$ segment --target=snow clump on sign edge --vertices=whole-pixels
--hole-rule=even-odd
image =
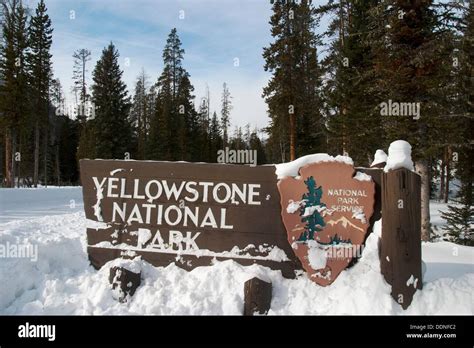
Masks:
[[[353,160],[347,156],[343,156],[339,155],[335,157],[329,155],[324,153],[318,153],[304,156],[290,162],[278,164],[275,164],[276,169],[275,173],[276,173],[278,179],[288,176],[293,177],[298,176],[299,169],[305,165],[314,163],[325,162],[338,162],[345,163],[350,165],[354,164]]]

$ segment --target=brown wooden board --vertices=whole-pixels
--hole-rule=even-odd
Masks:
[[[212,264],[213,260],[232,259],[244,265],[259,264],[282,271],[284,277],[294,277],[296,269],[301,269],[301,265],[287,240],[287,235],[280,216],[280,200],[274,166],[259,166],[255,167],[236,165],[171,162],[106,160],[80,160],[85,213],[87,220],[87,234],[89,259],[94,267],[98,268],[117,257],[136,255],[156,266],[165,266],[173,262],[186,269]]]
[[[422,288],[421,249],[421,180],[419,175],[403,168],[387,172],[383,174],[382,195],[383,214],[382,225],[382,235],[380,249],[381,270],[386,281],[392,285],[392,297],[405,309],[409,306],[416,290]]]

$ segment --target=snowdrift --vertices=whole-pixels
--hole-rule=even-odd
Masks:
[[[273,284],[273,296],[270,314],[312,314],[474,314],[474,254],[472,248],[445,242],[423,244],[423,257],[426,267],[422,291],[417,291],[410,307],[405,311],[390,297],[390,288],[381,275],[378,256],[378,244],[381,222],[376,223],[374,231],[368,238],[360,260],[356,265],[342,273],[331,286],[321,287],[311,281],[302,273],[294,280],[284,279],[280,273],[260,266],[243,267],[233,261],[217,262],[212,266],[197,268],[189,273],[172,264],[166,267],[155,268],[145,262],[141,263],[143,278],[142,283],[133,297],[123,304],[115,300],[108,281],[109,271],[107,265],[97,272],[90,266],[87,258],[85,229],[86,220],[82,212],[38,217],[34,212],[36,208],[33,204],[30,208],[32,217],[0,223],[0,244],[13,243],[38,245],[38,262],[32,262],[26,258],[0,258],[0,314],[194,314],[198,315],[227,314],[241,315],[243,310],[243,282],[255,276],[270,280]],[[57,194],[62,191],[65,204],[75,189],[50,189],[39,191],[43,194]]]

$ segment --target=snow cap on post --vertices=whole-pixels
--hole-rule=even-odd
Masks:
[[[414,171],[414,167],[413,162],[411,158],[411,145],[407,141],[401,140],[396,140],[390,144],[388,151],[388,155],[384,169],[384,172],[400,168],[405,168]]]
[[[380,168],[386,164],[387,160],[387,154],[381,149],[377,149],[375,155],[374,154],[374,159],[370,167],[378,167]]]

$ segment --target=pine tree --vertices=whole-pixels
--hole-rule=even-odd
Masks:
[[[34,106],[35,114],[34,126],[35,130],[34,163],[34,175],[33,182],[35,187],[37,187],[38,181],[40,146],[40,129],[43,133],[43,142],[44,184],[47,185],[47,176],[49,133],[49,90],[51,82],[52,58],[50,51],[52,43],[52,34],[53,30],[44,0],[41,0],[38,4],[35,12],[35,16],[31,18],[29,30],[29,42],[30,50],[27,56],[30,71],[32,98]]]
[[[232,137],[229,139],[228,146],[231,148],[235,150],[245,150],[247,149],[247,145],[243,136],[242,129],[241,127],[235,126],[234,132]]]
[[[137,152],[136,159],[145,159],[145,153],[148,135],[150,115],[150,107],[147,82],[147,77],[143,69],[136,81],[135,90],[131,112],[131,120],[134,130],[137,146]]]
[[[91,60],[91,51],[85,48],[76,50],[73,54],[74,61],[73,72],[73,90],[76,96],[76,104],[78,104],[78,118],[83,125],[86,121],[86,116],[84,111],[86,107],[87,102],[90,97],[87,90],[87,86],[86,75],[88,71],[87,68],[87,62]],[[77,94],[79,94],[79,100],[77,100]]]
[[[112,42],[102,52],[102,56],[96,65],[93,73],[92,100],[96,109],[96,116],[94,120],[94,128],[96,148],[96,155],[102,158],[123,158],[127,153],[131,153],[133,149],[130,148],[131,136],[131,128],[128,117],[129,115],[130,104],[125,83],[122,80],[123,71],[119,67],[118,61],[119,53]]]
[[[262,92],[268,105],[268,110],[271,120],[268,129],[270,137],[269,143],[274,154],[272,160],[293,160],[297,156],[319,150],[324,142],[324,129],[323,120],[320,113],[321,105],[319,91],[321,72],[318,66],[317,53],[317,46],[320,40],[314,31],[317,24],[314,8],[310,1],[304,0],[297,2],[281,0],[275,0],[273,6],[273,14],[270,21],[272,27],[271,33],[275,40],[270,46],[264,49],[265,70],[272,73],[271,79]]]
[[[5,175],[4,173],[5,186],[10,187],[14,187],[17,167],[20,168],[17,161],[18,155],[25,154],[29,152],[25,147],[24,141],[30,138],[31,126],[30,128],[28,74],[26,63],[26,55],[28,47],[27,31],[26,20],[27,22],[26,12],[20,1],[16,0],[12,0],[3,4],[3,12],[4,18],[2,30],[3,38],[3,42],[1,50],[0,68],[1,78],[3,81],[0,92],[1,126],[4,135],[5,147]]]
[[[73,185],[79,183],[79,171],[76,153],[79,143],[80,128],[79,121],[70,119],[67,115],[59,115],[57,122],[59,131],[58,140],[59,144],[58,148],[59,152],[59,163],[60,167],[61,183],[68,185]]]
[[[52,118],[51,141],[54,152],[54,174],[57,187],[61,185],[61,180],[60,161],[59,154],[60,140],[59,142],[61,131],[62,131],[60,122],[59,117],[64,106],[64,98],[61,84],[59,79],[52,79],[50,86],[50,101],[53,112]]]
[[[250,134],[249,141],[249,149],[252,150],[256,150],[257,152],[257,164],[260,165],[265,164],[267,163],[266,159],[265,148],[257,133],[257,129],[256,129]]]
[[[209,150],[210,156],[209,161],[215,163],[217,160],[217,151],[223,148],[223,141],[221,129],[218,117],[216,112],[214,112],[210,123],[209,132],[210,152]]]
[[[322,188],[317,186],[313,176],[311,176],[306,180],[304,182],[307,187],[308,192],[304,194],[301,199],[305,201],[305,205],[300,208],[300,216],[302,216],[301,222],[305,223],[304,230],[298,239],[300,241],[314,240],[315,238],[314,234],[322,230],[325,225],[323,218],[317,208],[311,215],[305,216],[304,215],[306,208],[313,207],[325,207],[325,203],[321,203],[322,192]]]
[[[77,160],[84,159],[93,159],[98,157],[101,158],[97,151],[96,143],[97,137],[95,130],[96,119],[85,120],[85,123],[78,120],[79,134],[80,134],[78,142],[77,150],[76,155]]]
[[[80,137],[79,135],[78,146],[76,155],[77,159],[88,158],[96,158],[96,136],[94,126],[94,121],[90,116],[89,119],[85,109],[90,97],[87,87],[87,62],[90,61],[91,52],[87,49],[78,49],[73,54],[74,61],[73,72],[73,84],[72,88],[76,98],[77,115]],[[95,115],[96,109],[94,109],[94,117]]]
[[[183,142],[185,132],[182,127],[185,127],[183,115],[179,113],[180,109],[180,105],[178,101],[178,94],[180,90],[180,83],[184,81],[183,76],[190,77],[183,67],[182,62],[184,51],[181,47],[181,42],[177,33],[176,28],[173,28],[168,37],[163,53],[163,57],[164,69],[158,80],[156,85],[157,93],[155,108],[155,113],[151,121],[150,138],[148,146],[149,157],[153,159],[170,160],[179,160],[182,156],[183,152],[182,148],[185,144]],[[181,105],[185,108],[185,104]]]
[[[458,6],[453,2],[434,4],[434,7],[441,18],[443,35],[438,35],[438,47],[445,47],[445,58],[439,65],[440,80],[437,86],[436,107],[437,115],[435,124],[430,125],[437,148],[430,151],[433,158],[431,165],[431,173],[434,180],[439,179],[439,186],[438,199],[447,203],[452,186],[450,182],[453,178],[453,170],[456,165],[456,158],[458,153],[466,144],[463,133],[465,133],[466,119],[463,115],[463,104],[462,100],[466,94],[459,89],[462,80],[464,63],[460,63],[462,49],[460,44],[462,41],[461,30],[458,30],[459,26]],[[437,189],[436,181],[432,180],[431,198],[435,198],[435,193]]]
[[[230,112],[232,108],[230,92],[226,83],[223,84],[223,89],[221,101],[222,102],[221,115],[221,123],[223,139],[223,147],[227,146],[229,141],[229,137],[228,130],[230,126]]]
[[[474,245],[474,218],[473,195],[473,185],[474,171],[473,167],[474,159],[474,152],[472,148],[472,141],[474,134],[474,124],[473,120],[474,110],[474,89],[472,83],[474,76],[474,14],[472,8],[472,3],[463,9],[463,15],[459,27],[462,32],[460,53],[461,53],[459,76],[457,80],[458,97],[455,104],[458,117],[454,118],[458,130],[455,134],[462,145],[456,148],[455,175],[460,180],[460,186],[456,200],[459,205],[448,205],[448,211],[443,213],[442,216],[448,222],[444,229],[452,238],[454,242],[467,245]]]
[[[381,96],[379,91],[373,87],[377,84],[377,76],[374,69],[375,43],[379,44],[378,40],[380,36],[380,23],[368,19],[381,0],[353,1],[341,0],[337,2],[331,1],[317,8],[317,16],[330,16],[332,20],[325,35],[330,41],[329,52],[323,62],[324,74],[328,77],[323,89],[325,112],[327,117],[328,139],[329,151],[336,154],[349,154],[358,165],[367,165],[376,149],[384,146],[384,134],[381,122],[381,117],[378,108]]]
[[[201,161],[210,162],[212,157],[211,151],[213,151],[211,144],[210,127],[211,127],[209,115],[209,105],[208,98],[206,97],[201,99],[198,112],[198,135],[197,140],[199,144],[201,154],[199,157]]]
[[[194,107],[194,103],[193,101],[195,97],[193,94],[194,88],[190,81],[187,72],[181,78],[179,85],[177,94],[178,114],[180,121],[178,129],[179,129],[181,155],[179,160],[194,161],[199,161],[201,156],[201,145],[199,137],[199,117]]]
[[[172,107],[171,102],[171,95],[168,83],[161,86],[158,82],[156,87],[157,91],[154,108],[154,113],[150,122],[150,134],[147,146],[147,158],[155,160],[166,160],[170,158],[169,150],[170,150],[168,141],[169,139],[169,130],[170,116]]]
[[[407,140],[413,146],[413,155],[417,170],[421,176],[422,184],[422,240],[429,240],[430,234],[430,217],[429,206],[431,175],[430,171],[432,155],[436,148],[440,111],[440,90],[447,79],[444,75],[443,65],[448,54],[446,45],[440,45],[444,35],[439,17],[433,6],[433,1],[413,2],[408,2],[401,0],[395,0],[383,5],[390,5],[384,9],[383,17],[387,19],[385,38],[386,44],[378,48],[376,56],[377,69],[383,82],[386,101],[390,100],[402,103],[420,103],[420,117],[416,118],[411,115],[388,117],[384,117],[384,126],[389,142],[399,139]]]
[[[448,205],[448,212],[441,212],[441,217],[446,220],[447,224],[443,228],[452,239],[451,240],[456,243],[465,245],[474,246],[474,208],[471,203],[461,200],[459,200],[460,206]]]

